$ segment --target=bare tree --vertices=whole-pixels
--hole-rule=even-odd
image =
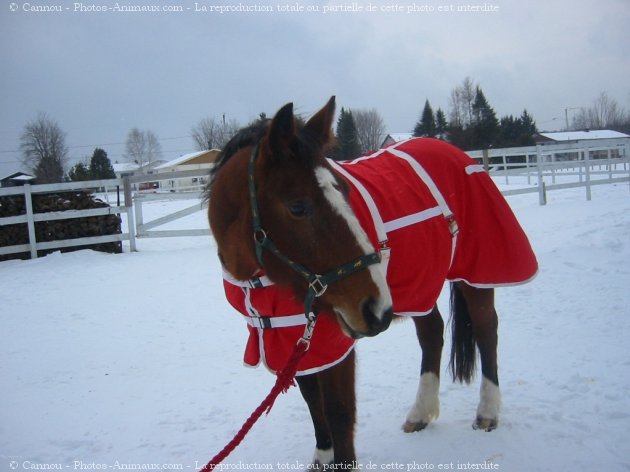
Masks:
[[[460,86],[458,86],[451,90],[450,101],[451,107],[449,113],[449,117],[451,126],[466,128],[472,123],[473,117],[473,105],[476,95],[476,87],[473,80],[469,77],[466,77]]]
[[[142,167],[145,165],[157,160],[161,157],[161,146],[156,135],[151,130],[142,131],[137,128],[133,128],[128,134],[126,142],[126,149],[125,156],[127,160],[137,163]]]
[[[366,153],[378,149],[383,141],[385,134],[385,127],[383,119],[375,108],[370,109],[352,110],[352,113],[359,143],[362,153]]]
[[[161,159],[162,153],[161,146],[157,137],[151,130],[145,131],[146,143],[146,156],[148,163],[151,163],[160,159]]]
[[[128,134],[126,142],[126,151],[124,155],[127,160],[140,164],[144,158],[146,145],[144,133],[137,128],[133,128]]]
[[[622,127],[628,119],[627,115],[624,109],[619,105],[617,101],[609,97],[606,92],[601,92],[599,96],[595,99],[590,107],[586,108],[581,108],[577,114],[573,117],[573,129],[604,129],[609,128],[613,129]]]
[[[39,112],[37,118],[27,123],[21,136],[22,163],[34,172],[38,183],[54,183],[63,181],[64,171],[67,161],[68,148],[65,143],[65,134],[57,123],[44,112]]]
[[[225,114],[219,122],[216,118],[208,117],[204,118],[197,123],[191,130],[191,134],[195,144],[196,149],[200,151],[214,149],[222,149],[229,140],[237,132],[240,127],[237,121],[233,119],[226,121]]]

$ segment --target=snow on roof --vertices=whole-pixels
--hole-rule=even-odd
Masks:
[[[174,167],[203,155],[211,151],[217,151],[215,150],[202,150],[204,151],[199,151],[191,153],[185,154],[177,158],[167,162],[157,167],[156,166],[156,170],[160,170]]]
[[[207,152],[208,151],[199,151],[197,152],[185,154],[179,157],[165,163],[155,168],[158,170],[173,167],[181,164],[182,163],[195,158]]]
[[[629,135],[615,131],[609,130],[594,130],[590,131],[580,131],[558,132],[540,133],[540,135],[555,141],[589,140],[590,139],[603,139],[626,138],[630,137]]]
[[[112,164],[112,166],[115,172],[119,173],[124,172],[132,172],[138,170],[140,166],[135,163],[131,163],[126,162],[122,163],[116,163]]]
[[[2,181],[15,180],[22,181],[26,181],[35,179],[35,176],[20,171],[15,173],[14,173],[7,176],[1,179]]]
[[[390,137],[396,142],[407,140],[412,138],[414,134],[410,133],[391,133],[387,135]]]
[[[28,181],[33,180],[36,178],[34,176],[26,174],[22,174],[11,178],[11,180],[22,181]]]

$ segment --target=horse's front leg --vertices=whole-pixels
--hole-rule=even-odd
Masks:
[[[302,394],[308,405],[314,427],[316,440],[316,449],[311,469],[320,470],[322,465],[336,464],[345,466],[344,471],[356,463],[356,457],[354,449],[354,427],[356,419],[355,376],[355,354],[353,350],[342,362],[324,371],[311,375],[298,377],[297,381]]]
[[[439,396],[440,370],[441,355],[443,344],[444,323],[436,305],[430,314],[422,317],[413,317],[417,335],[422,350],[421,375],[416,400],[409,412],[402,429],[407,433],[422,430],[433,420],[439,416]]]
[[[319,377],[319,374],[311,374],[313,375],[300,376],[296,378],[300,391],[308,406],[314,428],[316,443],[316,447],[312,463],[312,470],[319,470],[324,465],[331,464],[334,459],[334,454],[330,432],[324,411],[324,406]]]

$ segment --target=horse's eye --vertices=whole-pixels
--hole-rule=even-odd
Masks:
[[[310,216],[313,212],[312,205],[305,201],[301,200],[299,200],[288,203],[287,207],[290,214],[295,218],[304,218]]]

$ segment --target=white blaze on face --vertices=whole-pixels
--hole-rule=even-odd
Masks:
[[[337,182],[333,174],[328,168],[319,166],[315,170],[315,176],[324,195],[330,204],[334,211],[344,219],[354,236],[357,243],[365,255],[372,253],[374,249],[362,227],[343,194],[337,187]],[[392,306],[391,296],[384,276],[378,264],[372,264],[365,270],[369,270],[372,280],[377,287],[380,295],[376,301],[377,305],[375,311],[378,317],[382,318],[384,312]]]

